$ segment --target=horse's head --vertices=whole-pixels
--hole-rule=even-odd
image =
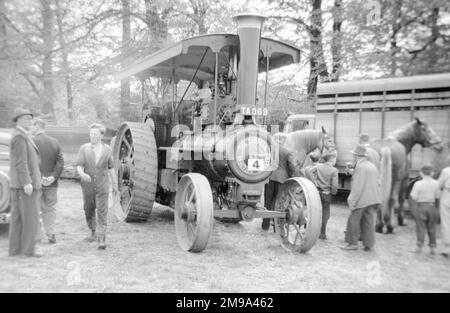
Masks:
[[[430,147],[440,152],[443,148],[442,140],[428,124],[416,117],[415,120],[414,127],[415,139],[417,143],[424,147]]]
[[[329,152],[335,151],[336,149],[333,136],[327,132],[323,126],[321,127],[322,133],[322,139],[323,145],[321,151],[325,150]]]

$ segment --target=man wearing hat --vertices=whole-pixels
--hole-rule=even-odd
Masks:
[[[412,211],[415,213],[417,238],[417,248],[415,252],[419,253],[422,252],[425,238],[425,232],[428,232],[430,251],[432,255],[435,255],[436,241],[436,226],[439,214],[438,209],[439,205],[440,191],[439,183],[434,179],[432,177],[432,167],[429,165],[424,165],[421,170],[422,180],[417,181],[414,185],[410,194],[411,198],[414,202]]]
[[[359,144],[363,145],[366,147],[367,153],[368,154],[367,159],[371,162],[376,166],[378,171],[380,168],[380,157],[377,151],[372,148],[370,144],[370,138],[368,134],[366,133],[361,133],[359,137]]]
[[[377,169],[375,165],[368,160],[368,156],[367,149],[364,145],[358,144],[355,149],[351,151],[354,156],[355,165],[351,185],[351,191],[347,200],[351,213],[348,219],[345,240],[348,245],[341,247],[345,250],[357,250],[359,236],[361,235],[365,251],[369,251],[373,249],[375,242],[375,234],[374,215],[378,207],[381,203],[381,193]]]
[[[43,255],[36,251],[36,240],[39,224],[40,199],[41,191],[41,181],[39,152],[34,142],[30,137],[29,130],[32,124],[33,116],[30,112],[22,108],[17,108],[14,113],[13,121],[16,125],[12,135],[10,147],[10,177],[11,199],[11,216],[9,236],[9,255],[12,256],[22,254],[29,256],[39,257]]]
[[[325,154],[323,157],[324,163],[317,163],[314,167],[310,169],[310,177],[306,177],[314,182],[319,192],[321,200],[322,206],[322,217],[321,232],[318,239],[326,240],[326,227],[330,216],[330,212],[331,196],[337,194],[338,188],[338,170],[334,166],[336,159],[335,154]]]
[[[46,124],[44,120],[35,117],[32,129],[32,133],[34,136],[34,141],[39,150],[41,158],[41,162],[40,169],[42,177],[42,181],[41,214],[45,230],[49,243],[53,244],[56,243],[55,226],[56,214],[57,194],[58,180],[63,169],[64,161],[60,146],[57,140],[49,136],[45,132],[45,128]]]

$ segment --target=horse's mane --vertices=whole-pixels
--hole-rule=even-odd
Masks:
[[[286,144],[287,144],[297,150],[302,149],[307,153],[313,150],[320,145],[321,145],[323,134],[321,130],[309,129],[295,131],[286,135]]]
[[[401,142],[408,141],[410,141],[412,136],[414,133],[414,127],[417,122],[415,120],[410,122],[391,132],[388,136],[393,138]]]

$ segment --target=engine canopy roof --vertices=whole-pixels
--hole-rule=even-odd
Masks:
[[[238,35],[232,34],[209,34],[186,39],[162,49],[138,61],[132,65],[122,70],[117,78],[122,79],[132,76],[142,80],[148,77],[172,78],[174,74],[176,81],[192,79],[206,49],[206,54],[194,80],[197,85],[201,81],[214,80],[215,59],[216,59],[215,53],[219,51],[219,69],[224,67],[228,68],[229,63],[228,54],[229,48],[239,49],[239,39]],[[271,70],[295,63],[300,62],[300,50],[292,45],[279,41],[267,38],[261,38],[260,51],[260,56],[266,57],[269,56],[269,69]],[[267,71],[265,62],[260,62],[259,67],[259,72]]]

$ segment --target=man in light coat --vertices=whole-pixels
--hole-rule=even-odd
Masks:
[[[366,147],[368,156],[366,158],[376,166],[378,171],[380,170],[380,156],[378,152],[374,149],[372,147],[370,143],[370,136],[366,133],[361,133],[359,137],[359,144],[363,145]]]
[[[33,116],[30,112],[21,108],[17,108],[14,113],[13,121],[16,125],[12,135],[10,147],[10,177],[11,199],[11,215],[9,237],[9,256],[15,256],[21,254],[32,257],[42,257],[41,253],[36,251],[36,240],[39,224],[39,219],[41,188],[41,181],[39,152],[34,142],[30,137],[29,130],[32,124]]]
[[[442,243],[443,241],[442,256],[449,258],[450,256],[450,166],[443,169],[438,179],[439,187],[441,190],[441,195],[439,203],[441,225]]]
[[[367,148],[363,145],[357,145],[353,152],[355,164],[351,185],[351,191],[347,200],[351,213],[348,219],[345,240],[347,244],[341,248],[347,250],[357,250],[359,236],[361,235],[365,251],[369,251],[373,249],[375,242],[375,213],[378,207],[381,203],[381,193],[377,169],[375,165],[368,160]]]

